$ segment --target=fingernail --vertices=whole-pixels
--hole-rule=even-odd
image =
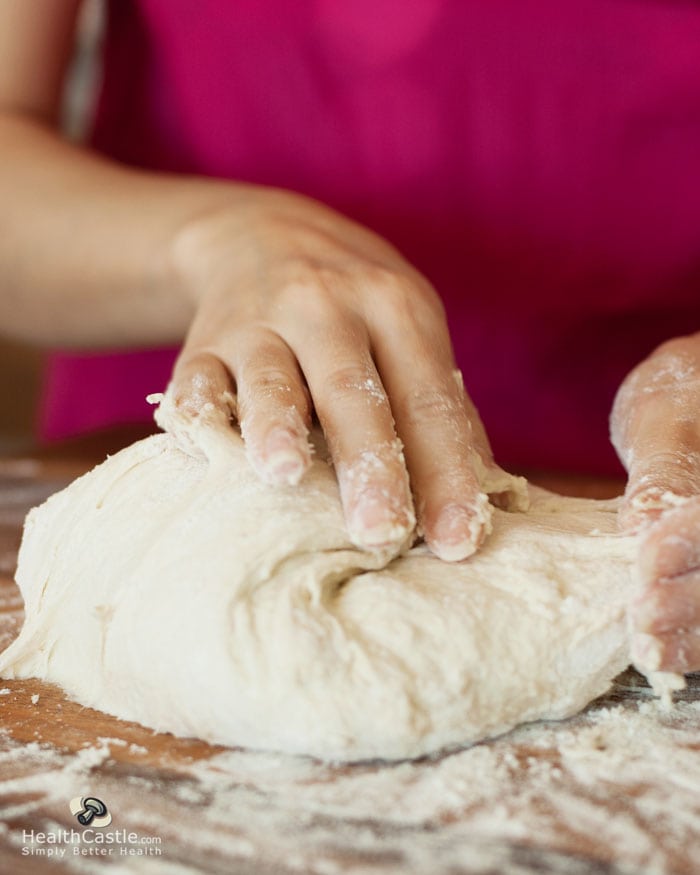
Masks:
[[[265,445],[265,454],[263,467],[265,479],[269,482],[278,485],[296,485],[301,479],[309,463],[309,452],[305,442],[292,432],[282,428],[276,428],[268,435]]]
[[[475,531],[475,513],[460,505],[451,505],[443,509],[434,528],[430,543],[431,549],[440,559],[453,562],[463,560],[474,553],[479,542],[480,530]]]
[[[365,489],[360,495],[355,506],[350,515],[349,530],[352,541],[360,546],[377,548],[399,543],[404,539],[413,526],[413,521],[407,519],[406,515],[399,512],[380,490]]]

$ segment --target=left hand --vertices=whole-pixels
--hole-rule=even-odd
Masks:
[[[629,475],[620,515],[622,530],[640,533],[638,569],[643,587],[639,596],[630,607],[630,618],[634,635],[632,642],[632,660],[643,671],[667,671],[683,673],[700,670],[700,337],[700,333],[665,342],[630,373],[618,391],[611,418],[612,441]]]

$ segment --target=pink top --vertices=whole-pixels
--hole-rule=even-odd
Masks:
[[[700,7],[684,0],[540,0],[198,0],[120,0],[111,3],[106,48],[106,76],[93,139],[94,147],[128,164],[282,186],[316,197],[383,234],[432,280],[446,304],[460,367],[502,463],[606,472],[619,470],[608,441],[608,414],[616,387],[626,372],[662,340],[700,328]],[[165,386],[173,352],[154,352],[126,357],[57,358],[48,380],[44,430],[48,436],[150,415],[142,396]]]

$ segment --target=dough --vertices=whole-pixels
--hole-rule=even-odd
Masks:
[[[0,672],[6,677],[39,677],[58,684],[79,702],[156,729],[230,745],[284,751],[342,760],[414,757],[499,734],[522,722],[571,715],[607,689],[613,677],[629,663],[624,609],[631,596],[633,540],[616,534],[616,503],[562,498],[531,488],[528,512],[493,511],[493,531],[485,547],[463,564],[442,563],[419,544],[401,555],[361,552],[348,542],[333,472],[320,450],[300,486],[280,489],[262,484],[249,467],[240,437],[229,425],[204,418],[139,442],[116,454],[28,515],[16,577],[26,604],[26,622],[19,637],[0,658]]]

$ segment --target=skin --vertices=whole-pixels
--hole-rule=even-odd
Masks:
[[[470,531],[479,485],[467,453],[473,442],[472,431],[484,432],[454,376],[455,366],[442,307],[432,287],[387,242],[319,205],[276,193],[274,203],[257,206],[242,233],[239,218],[225,209],[179,235],[175,256],[183,272],[192,269],[190,287],[204,290],[174,374],[175,401],[193,409],[237,389],[237,413],[253,464],[264,479],[274,483],[297,483],[309,461],[306,435],[313,409],[323,427],[337,470],[349,531],[357,543],[371,547],[402,541],[414,523],[408,473],[427,540],[439,556],[457,548],[461,559],[475,548]],[[235,266],[230,263],[231,240],[244,235]],[[197,255],[204,250],[209,255],[206,264]]]
[[[458,561],[473,552],[486,536],[479,503],[480,491],[469,450],[478,447],[488,465],[494,465],[478,415],[455,376],[455,363],[442,305],[433,287],[389,243],[327,207],[291,192],[215,180],[148,173],[119,165],[62,141],[56,129],[60,86],[72,45],[78,0],[3,0],[0,9],[0,325],[9,336],[53,346],[135,346],[185,342],[173,376],[172,390],[177,404],[193,417],[209,402],[229,413],[231,394],[251,461],[263,479],[278,484],[298,483],[311,459],[306,434],[313,414],[322,423],[336,469],[350,535],[359,546],[370,548],[403,543],[416,518],[429,546],[440,557]]]
[[[633,658],[641,669],[684,672],[700,670],[700,420],[700,333],[671,340],[658,348],[628,376],[618,392],[611,418],[613,443],[630,476],[619,521],[624,531],[640,533],[638,568],[643,588],[640,596],[630,607],[630,620],[634,631]]]
[[[444,312],[434,288],[388,242],[323,205],[290,192],[222,181],[147,173],[122,166],[64,142],[56,130],[60,90],[71,48],[79,0],[2,0],[0,12],[0,323],[7,335],[46,345],[122,347],[185,342],[173,376],[172,392],[183,412],[196,417],[208,402],[228,413],[234,405],[251,460],[263,480],[292,485],[300,480],[311,459],[306,434],[314,414],[325,431],[336,468],[349,529],[354,542],[368,548],[402,541],[415,515],[428,544],[439,557],[455,561],[472,554],[486,535],[478,510],[479,488],[469,451],[477,449],[488,466],[495,464],[479,416],[458,380]],[[694,414],[700,402],[700,336],[670,341],[637,368],[621,388],[612,417],[613,439],[630,476],[620,523],[628,530],[643,530],[639,562],[646,589],[630,613],[638,634],[637,661],[644,668],[700,670],[700,579],[697,538],[700,509],[700,440]],[[679,354],[688,367],[673,371],[668,359]]]

